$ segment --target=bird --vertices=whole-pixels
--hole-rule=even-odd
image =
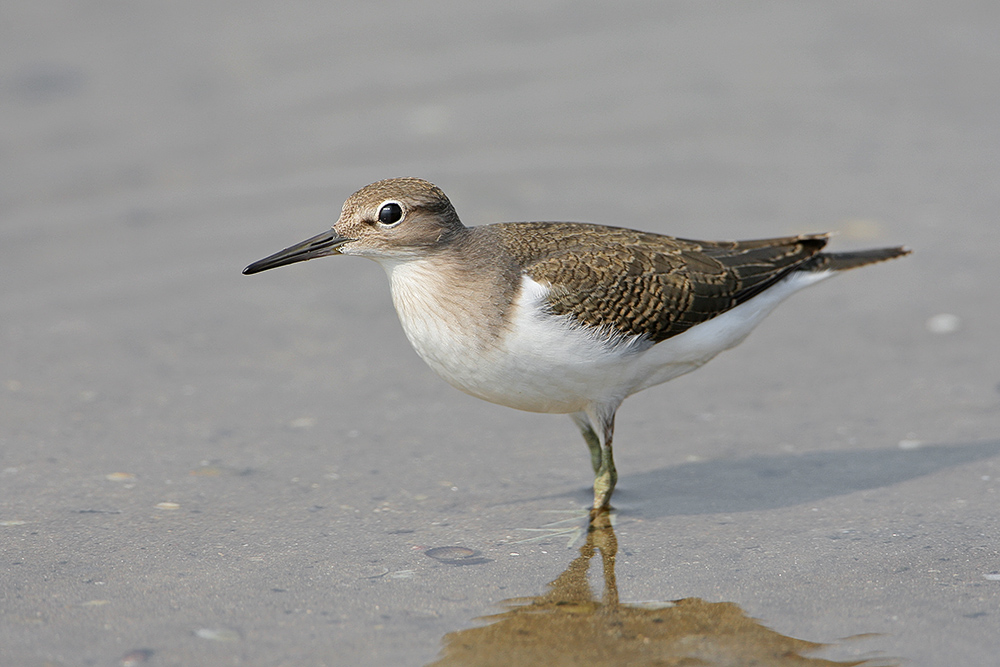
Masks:
[[[842,252],[823,252],[830,235],[821,233],[742,241],[697,241],[619,227],[577,222],[506,222],[466,227],[442,189],[421,178],[393,178],[369,184],[348,197],[333,228],[246,266],[244,275],[321,257],[340,255],[365,257],[381,264],[388,277],[393,304],[408,340],[425,363],[451,385],[479,399],[525,411],[570,415],[588,447],[594,475],[592,512],[607,511],[617,482],[613,438],[616,412],[626,397],[697,369],[723,351],[736,346],[787,296],[842,271],[907,255],[911,250],[901,246]]]

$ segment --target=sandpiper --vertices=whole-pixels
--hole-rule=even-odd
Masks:
[[[451,385],[481,399],[526,411],[568,414],[582,432],[595,473],[593,510],[607,509],[617,480],[612,451],[615,412],[626,397],[689,372],[740,342],[785,297],[834,273],[909,254],[909,249],[896,247],[837,253],[822,252],[828,235],[813,234],[747,241],[695,241],[610,226],[562,222],[518,222],[465,227],[444,192],[424,179],[399,178],[374,182],[348,197],[334,228],[247,266],[245,275],[327,255],[356,255],[376,260],[388,274],[394,306],[409,341],[426,363]]]

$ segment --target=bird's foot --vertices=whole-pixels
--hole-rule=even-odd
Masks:
[[[595,477],[594,486],[594,500],[593,504],[592,515],[604,510],[610,509],[610,502],[617,480],[617,475],[612,463],[612,465],[604,469]]]

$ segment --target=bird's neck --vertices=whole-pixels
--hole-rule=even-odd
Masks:
[[[505,332],[506,315],[515,296],[519,276],[497,258],[488,257],[463,243],[456,243],[419,257],[381,262],[389,278],[393,302],[407,337],[421,356],[435,367],[434,359],[441,356],[443,350],[477,347],[482,351],[495,345]]]

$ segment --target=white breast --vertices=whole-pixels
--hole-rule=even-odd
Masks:
[[[591,331],[571,324],[568,319],[547,315],[540,307],[548,288],[524,277],[521,289],[501,320],[488,314],[505,300],[485,293],[487,284],[447,280],[439,266],[419,259],[403,263],[383,264],[389,276],[394,304],[406,335],[417,352],[431,368],[452,385],[470,394],[488,401],[527,411],[565,413],[582,410],[616,372],[615,358],[633,348],[626,341],[611,347]]]
[[[461,388],[472,380],[478,367],[494,345],[496,334],[486,327],[474,294],[464,285],[443,275],[441,267],[425,260],[412,260],[399,263],[382,263],[389,277],[393,302],[405,333],[415,350],[434,370],[451,383]]]

